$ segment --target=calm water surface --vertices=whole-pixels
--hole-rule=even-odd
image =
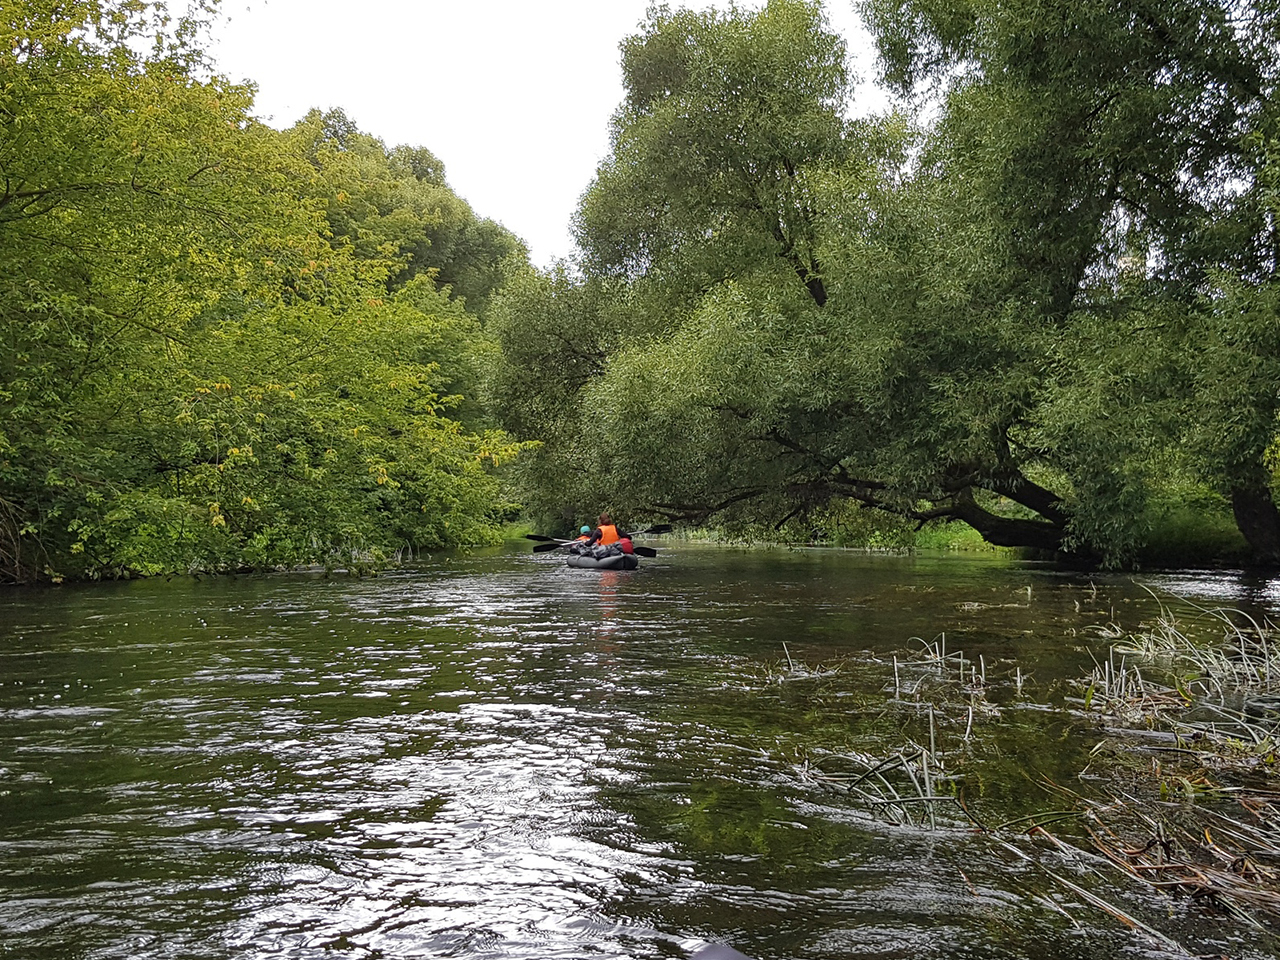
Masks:
[[[1209,602],[1277,606],[1275,586],[1225,573],[1093,578],[987,557],[889,557],[827,551],[750,551],[657,543],[661,555],[634,572],[580,571],[517,547],[438,559],[368,581],[290,576],[140,582],[0,593],[0,958],[105,958],[682,958],[721,942],[755,959],[1177,957],[1048,880],[1038,865],[958,822],[894,827],[806,773],[806,765],[849,750],[884,756],[930,735],[909,694],[924,645],[941,639],[987,671],[986,713],[936,718],[939,747],[978,751],[963,778],[970,805],[996,821],[1054,805],[1038,783],[1077,777],[1097,736],[1068,715],[1049,709],[1108,647],[1089,627],[1109,622],[1134,626],[1157,608],[1143,584]],[[1200,954],[1273,957],[1277,943],[1168,897],[1118,882],[1106,896]]]

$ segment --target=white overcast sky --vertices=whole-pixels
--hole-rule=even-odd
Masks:
[[[501,222],[529,245],[533,262],[542,267],[572,251],[568,228],[570,217],[608,147],[608,120],[622,98],[618,43],[641,23],[649,0],[223,0],[222,20],[213,30],[211,50],[219,71],[233,81],[253,81],[257,86],[256,114],[278,129],[290,126],[312,108],[342,108],[360,129],[392,146],[403,144],[428,147],[444,164],[449,185],[482,216]],[[829,22],[847,40],[855,72],[862,80],[856,98],[860,113],[884,103],[871,84],[874,62],[849,0],[825,0]],[[671,6],[727,8],[728,2],[672,1]]]

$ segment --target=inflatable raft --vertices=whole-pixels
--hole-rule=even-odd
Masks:
[[[600,558],[589,555],[582,555],[570,553],[566,559],[567,566],[585,569],[613,569],[632,570],[638,567],[638,558],[632,554],[617,553]]]

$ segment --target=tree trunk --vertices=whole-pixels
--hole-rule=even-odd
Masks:
[[[1061,553],[1064,530],[1061,525],[1045,521],[1001,517],[982,508],[974,501],[971,490],[966,490],[956,496],[954,508],[950,512],[955,519],[961,520],[976,530],[986,542],[999,546],[1028,548],[1054,553]]]
[[[1233,512],[1238,527],[1250,547],[1251,560],[1254,565],[1271,567],[1280,566],[1280,516],[1268,485],[1262,479],[1232,486],[1230,495]]]

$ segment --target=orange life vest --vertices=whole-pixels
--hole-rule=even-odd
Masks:
[[[601,535],[598,542],[603,545],[611,545],[619,540],[618,530],[615,524],[606,525],[602,524],[599,528]]]

